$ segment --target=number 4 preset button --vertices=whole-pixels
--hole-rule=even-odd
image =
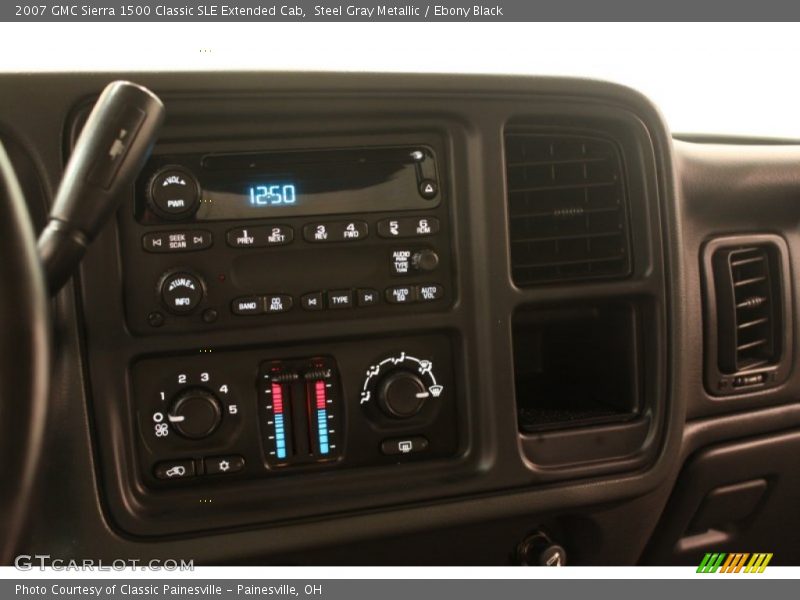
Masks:
[[[355,241],[368,237],[368,226],[366,222],[362,221],[337,221],[335,222],[319,222],[306,224],[303,228],[303,235],[305,240],[312,243],[340,242]]]

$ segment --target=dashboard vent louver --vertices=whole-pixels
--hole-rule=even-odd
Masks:
[[[767,246],[752,246],[750,247],[728,248],[716,252],[713,259],[717,295],[718,359],[720,371],[731,374],[754,369],[779,362],[781,350],[780,270]]]
[[[505,133],[506,168],[512,269],[513,280],[518,286],[577,279],[623,277],[629,275],[631,266],[627,211],[622,160],[617,144],[608,139],[586,135],[563,134],[547,134],[520,131]]]

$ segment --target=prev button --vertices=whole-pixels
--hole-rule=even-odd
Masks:
[[[294,235],[293,229],[289,226],[281,225],[275,225],[273,226],[259,226],[235,228],[228,231],[226,235],[226,240],[229,246],[236,248],[250,248],[285,245],[292,242]]]

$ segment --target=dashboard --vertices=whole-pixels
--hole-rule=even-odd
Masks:
[[[691,563],[706,548],[770,542],[778,562],[800,559],[800,541],[778,533],[788,525],[777,518],[796,502],[800,375],[794,370],[800,170],[800,146],[757,140],[674,140],[655,106],[638,93],[618,85],[574,79],[471,76],[242,73],[16,74],[0,76],[0,136],[21,178],[31,213],[41,228],[61,172],[97,94],[110,79],[126,78],[150,87],[163,99],[168,117],[150,158],[112,221],[95,240],[74,280],[54,301],[58,347],[45,463],[27,539],[31,549],[50,547],[81,556],[182,556],[212,564],[505,564],[517,562],[525,541],[542,534],[564,547],[573,564]]]

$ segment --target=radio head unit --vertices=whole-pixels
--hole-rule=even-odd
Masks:
[[[424,210],[438,205],[440,200],[438,177],[435,158],[431,148],[424,146],[221,154],[164,155],[153,161],[139,185],[137,216],[145,223],[181,220],[207,221],[257,219],[293,216],[358,213],[400,210]]]
[[[392,316],[402,312],[438,311],[448,308],[455,298],[447,189],[439,172],[434,145],[427,144],[328,149],[236,151],[231,153],[198,151],[194,143],[185,151],[155,152],[136,185],[133,209],[119,213],[127,320],[131,331],[140,334],[234,328],[323,321],[330,319]]]

